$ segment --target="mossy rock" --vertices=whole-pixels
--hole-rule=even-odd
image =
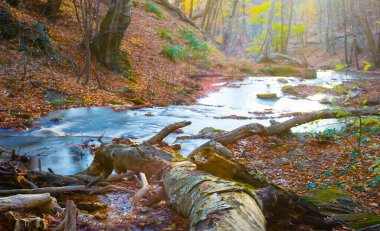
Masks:
[[[301,72],[298,69],[291,67],[286,66],[276,67],[269,66],[262,69],[261,70],[262,73],[272,76],[278,76],[289,77],[294,76],[292,77],[302,76]]]
[[[219,135],[220,135],[226,132],[225,130],[218,129],[211,127],[207,127],[203,128],[200,132],[199,130],[198,135],[212,136]]]
[[[352,200],[352,197],[348,194],[341,191],[337,189],[320,189],[322,190],[318,190],[314,191],[307,196],[308,200],[314,203],[314,204],[327,203],[331,202],[332,201],[336,201],[340,199]]]
[[[265,99],[278,99],[278,97],[276,93],[261,93],[263,94],[259,94],[255,95],[258,97],[256,98]]]
[[[326,214],[333,214],[350,213],[354,212],[355,207],[355,203],[350,195],[341,191],[337,189],[320,189],[322,190],[317,190],[306,196],[306,199],[313,203],[318,207]]]
[[[283,78],[278,78],[277,81],[281,83],[288,83],[289,81],[287,79]]]
[[[124,103],[120,101],[116,100],[112,100],[111,99],[110,104],[115,105],[123,105]]]
[[[282,92],[286,94],[298,96],[299,94],[297,90],[296,91],[295,87],[288,85],[284,86],[281,89]]]
[[[146,102],[139,98],[133,98],[131,99],[127,99],[127,101],[131,102],[137,105],[145,105],[146,103]]]
[[[359,213],[361,214],[339,214],[334,216],[339,220],[343,221],[351,228],[356,229],[360,229],[376,225],[380,224],[380,217],[372,214]]]
[[[316,79],[317,77],[317,72],[312,68],[308,68],[310,69],[307,69],[306,73],[300,76],[304,79]]]

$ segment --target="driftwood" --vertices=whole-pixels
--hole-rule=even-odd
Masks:
[[[1,213],[13,210],[24,210],[37,208],[41,211],[52,214],[54,214],[57,212],[61,212],[62,210],[57,203],[55,198],[51,197],[49,193],[42,193],[44,194],[21,195],[17,195],[6,197],[0,198],[0,213]]]

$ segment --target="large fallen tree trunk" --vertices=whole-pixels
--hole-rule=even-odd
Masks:
[[[54,214],[57,212],[61,212],[62,210],[58,204],[55,198],[51,197],[49,193],[42,193],[44,194],[22,195],[17,195],[6,197],[0,198],[0,213],[2,213],[13,210],[21,210],[38,208],[40,210],[47,213]]]
[[[155,148],[154,144],[159,143],[174,130],[190,124],[189,122],[183,122],[168,126],[155,136],[141,145],[111,144],[105,144],[96,152],[94,160],[88,169],[81,173],[97,176],[88,186],[95,184],[107,178],[114,169],[118,174],[130,170],[144,173],[149,177],[159,177],[162,181],[169,203],[180,213],[190,219],[192,230],[201,230],[205,229],[216,230],[266,230],[266,221],[275,224],[280,222],[283,226],[297,224],[306,224],[325,229],[330,229],[340,224],[339,221],[330,220],[317,209],[312,203],[292,192],[287,191],[272,183],[255,169],[249,168],[232,159],[232,155],[225,146],[252,135],[272,136],[288,132],[293,127],[316,120],[323,119],[353,116],[378,115],[380,109],[366,109],[360,110],[352,109],[343,114],[333,110],[327,110],[310,113],[293,118],[281,123],[274,123],[270,127],[265,127],[259,124],[250,124],[229,132],[206,143],[193,151],[191,155],[192,161],[177,154]]]

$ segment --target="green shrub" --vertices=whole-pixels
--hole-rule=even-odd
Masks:
[[[178,45],[171,45],[173,46],[164,45],[163,48],[162,53],[168,58],[174,62],[175,62],[179,60],[184,60],[188,58],[189,56],[187,51],[182,46]]]
[[[165,16],[164,14],[160,9],[157,4],[150,2],[148,2],[144,4],[145,9],[150,12],[154,13],[159,19],[163,19]]]
[[[211,50],[211,49],[210,45],[203,41],[199,40],[195,34],[185,29],[182,29],[180,32],[182,36],[186,39],[191,49],[195,51],[208,52]]]
[[[162,29],[157,29],[156,33],[163,39],[165,39],[169,41],[172,41],[173,40],[173,36],[172,32],[168,29],[164,29],[166,28]]]

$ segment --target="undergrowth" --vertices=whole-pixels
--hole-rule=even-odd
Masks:
[[[196,34],[185,29],[180,29],[180,35],[186,42],[185,46],[177,44],[168,45],[164,43],[162,52],[165,56],[174,62],[181,60],[194,59],[203,60],[207,65],[209,62],[208,58],[212,51],[212,47],[207,43],[199,39]],[[174,42],[174,37],[172,33],[167,29],[161,29],[157,30],[157,34],[162,38],[170,42]]]
[[[189,55],[187,50],[181,46],[179,45],[174,45],[168,46],[170,45],[164,45],[163,48],[162,52],[165,56],[166,57],[170,59],[171,61],[176,62],[180,60],[185,60],[189,58]]]
[[[164,13],[161,11],[157,4],[150,2],[148,2],[144,4],[144,8],[148,11],[153,13],[160,19],[164,19],[165,17]]]
[[[174,37],[172,32],[168,29],[164,28],[165,29],[157,29],[156,31],[157,35],[161,36],[159,37],[161,38],[169,41],[173,41]]]

